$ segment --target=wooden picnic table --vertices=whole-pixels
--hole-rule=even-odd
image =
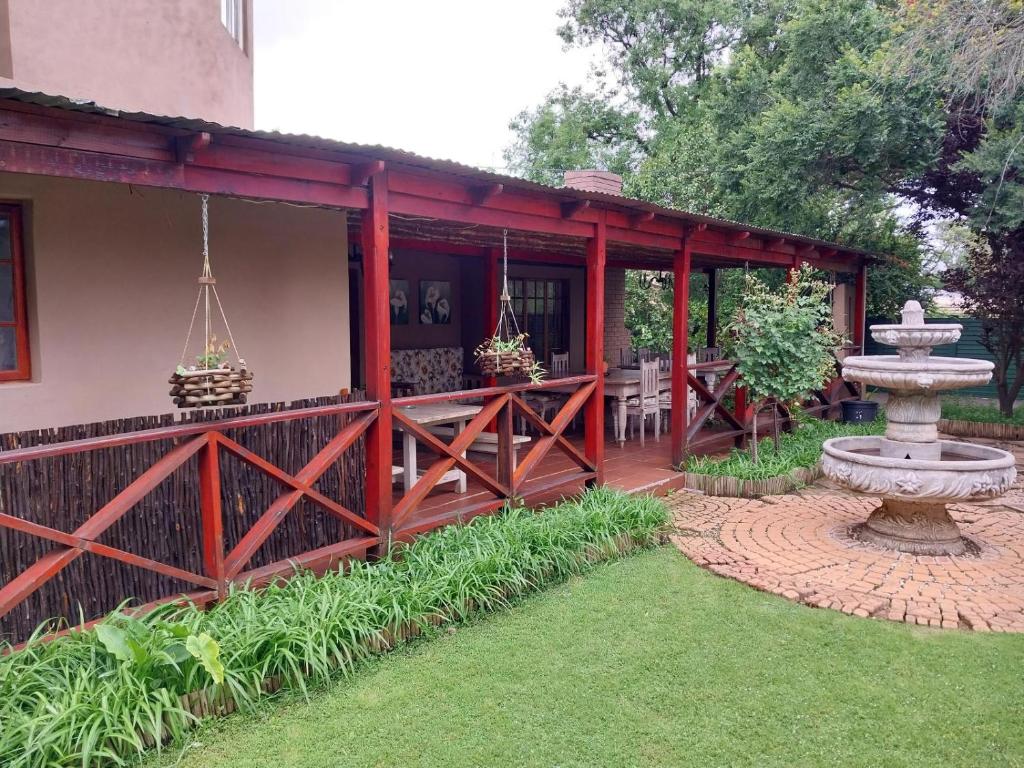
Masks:
[[[464,430],[467,423],[482,410],[480,405],[457,403],[435,403],[423,405],[400,406],[399,408],[406,417],[420,425],[427,426],[452,425],[456,436]],[[420,475],[417,469],[416,437],[403,429],[403,486],[406,491],[410,490]],[[465,493],[467,489],[466,473],[459,469],[452,469],[443,475],[438,484],[455,481],[457,493]]]

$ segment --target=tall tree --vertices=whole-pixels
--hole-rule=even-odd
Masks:
[[[606,51],[607,67],[594,71],[592,90],[578,90],[571,105],[558,90],[535,111],[522,114],[514,124],[519,139],[507,154],[511,164],[549,182],[556,179],[562,167],[544,168],[544,162],[616,160],[607,166],[625,175],[627,193],[660,203],[838,241],[893,256],[890,265],[872,271],[872,284],[873,312],[890,314],[908,297],[920,297],[925,284],[920,275],[921,246],[917,233],[899,223],[900,189],[926,169],[941,147],[946,124],[942,106],[928,83],[910,83],[879,65],[895,23],[892,8],[863,0],[722,0],[709,2],[670,0],[569,0],[561,33],[568,44],[597,44]],[[897,284],[898,291],[880,290]]]

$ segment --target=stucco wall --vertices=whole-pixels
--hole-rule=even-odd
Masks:
[[[0,73],[0,86],[14,86],[27,90],[92,100],[107,107],[175,116],[197,117],[244,128],[253,128],[253,81],[251,2],[246,2],[248,24],[245,49],[240,48],[220,21],[219,0],[175,0],[171,2],[141,2],[137,0],[0,0],[0,22],[5,14],[9,22],[9,35],[5,37],[0,23]]]
[[[195,300],[202,257],[199,196],[178,192],[0,173],[0,199],[25,201],[30,334],[32,343],[33,382],[0,384],[0,432],[173,411],[166,380],[179,359]],[[211,256],[219,290],[238,345],[256,377],[251,402],[285,400],[334,393],[349,384],[347,232],[343,212],[213,198],[210,209]]]

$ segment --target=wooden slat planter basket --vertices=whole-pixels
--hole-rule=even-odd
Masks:
[[[172,386],[169,393],[176,405],[181,408],[202,407],[213,407],[245,404],[247,394],[252,391],[253,374],[245,369],[222,368],[216,369],[175,372],[168,381]]]
[[[952,436],[986,438],[1000,440],[1024,440],[1024,425],[945,419],[940,419],[938,423],[939,431]]]
[[[822,476],[820,466],[809,468],[798,468],[789,473],[759,480],[744,480],[730,476],[709,475],[689,472],[685,473],[687,489],[699,491],[711,496],[746,498],[757,498],[788,493],[804,487],[814,482]]]
[[[477,351],[477,364],[482,375],[495,377],[516,375],[529,373],[536,362],[532,349],[526,348],[515,351],[506,351],[496,352],[481,346]]]

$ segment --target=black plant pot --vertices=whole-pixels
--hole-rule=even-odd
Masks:
[[[865,423],[874,421],[877,416],[878,410],[878,403],[873,401],[861,400],[850,400],[841,402],[843,421],[846,423]]]

